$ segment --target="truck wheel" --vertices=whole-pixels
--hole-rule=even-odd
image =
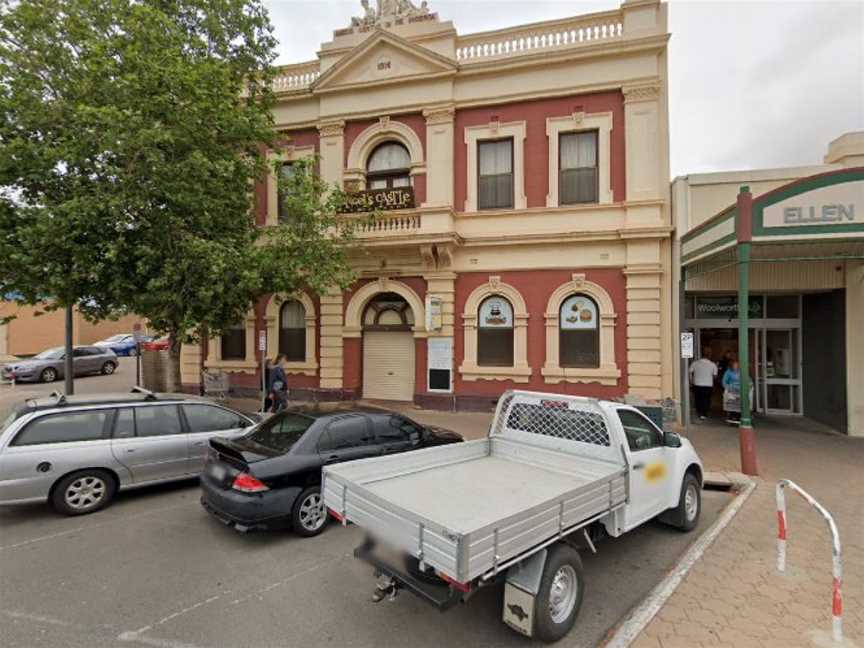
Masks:
[[[668,521],[673,526],[681,531],[688,532],[694,529],[698,524],[701,512],[701,489],[698,479],[691,473],[686,473],[682,482],[679,504],[676,508],[669,511]]]
[[[535,598],[534,613],[534,636],[547,643],[558,641],[568,633],[574,624],[581,606],[584,590],[584,579],[582,563],[578,552],[570,545],[559,543],[552,547],[548,554],[538,594]]]
[[[324,506],[323,498],[319,486],[313,486],[302,491],[295,501],[292,513],[292,526],[295,533],[304,537],[311,537],[320,534],[327,521],[327,512]]]

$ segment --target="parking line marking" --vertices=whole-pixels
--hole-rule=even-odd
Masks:
[[[183,507],[189,504],[185,503],[172,506],[162,507],[157,510],[143,512],[119,518],[84,526],[77,527],[56,533],[37,537],[4,546],[0,546],[0,551],[18,548],[39,542],[56,538],[87,530],[100,528],[118,522],[123,522],[132,519],[165,512],[164,511]]]

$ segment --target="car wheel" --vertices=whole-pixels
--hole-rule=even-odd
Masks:
[[[582,563],[578,552],[570,545],[559,543],[551,548],[547,556],[539,591],[535,598],[534,611],[534,636],[547,643],[558,641],[568,633],[574,624],[582,602],[584,591],[584,579]]]
[[[109,375],[113,374],[116,369],[116,363],[109,361],[104,363],[101,369],[101,373],[104,375]]]
[[[694,529],[698,524],[701,512],[701,491],[699,480],[691,473],[686,473],[682,482],[681,490],[678,506],[670,511],[668,518],[670,524],[681,531],[688,532]]]
[[[319,485],[308,488],[301,492],[294,504],[292,512],[292,527],[296,534],[306,537],[311,537],[320,534],[327,521],[327,515]]]
[[[138,356],[137,355],[137,351],[134,347],[130,349],[129,348],[127,355],[127,356],[132,357]]]
[[[56,369],[50,367],[42,370],[40,374],[40,381],[47,383],[53,382],[58,378],[58,373]]]
[[[91,513],[105,507],[113,499],[117,486],[114,477],[105,471],[94,469],[88,469],[69,474],[58,481],[52,491],[51,500],[54,507],[60,513],[71,516]]]

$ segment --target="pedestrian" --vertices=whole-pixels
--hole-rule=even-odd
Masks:
[[[271,394],[272,402],[272,412],[277,413],[283,410],[287,405],[288,388],[287,379],[284,369],[283,364],[285,357],[283,354],[278,354],[275,358],[271,366],[270,376],[271,380],[269,390]]]
[[[740,424],[741,408],[741,384],[739,364],[737,360],[732,360],[723,375],[721,381],[724,391],[724,396],[723,400],[727,423],[734,425]]]
[[[709,415],[711,403],[711,398],[718,371],[717,365],[711,359],[711,350],[707,348],[703,350],[701,359],[691,364],[689,371],[693,387],[696,410],[700,420],[704,420]]]
[[[270,412],[273,404],[272,392],[270,388],[272,381],[271,372],[272,374],[272,359],[267,358],[264,365],[265,379],[264,383],[266,392],[265,395],[262,409],[262,413]]]

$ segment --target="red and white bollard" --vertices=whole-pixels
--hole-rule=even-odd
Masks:
[[[832,599],[832,634],[834,642],[842,642],[843,637],[842,628],[842,575],[841,546],[837,527],[831,514],[810,495],[791,480],[779,480],[776,486],[777,518],[778,524],[777,547],[777,567],[780,572],[785,572],[786,556],[786,543],[788,526],[787,521],[784,489],[788,487],[798,494],[825,519],[832,536],[832,570],[833,576]]]

